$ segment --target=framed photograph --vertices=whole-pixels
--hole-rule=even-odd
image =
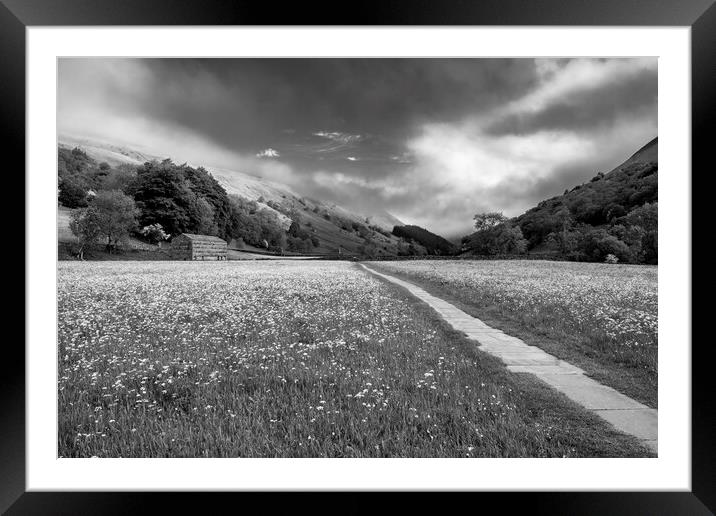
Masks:
[[[8,150],[25,176],[25,342],[5,379],[1,508],[9,514],[119,512],[130,506],[149,511],[150,492],[171,492],[170,506],[185,507],[177,492],[326,491],[460,491],[519,497],[530,509],[545,513],[711,513],[714,509],[713,403],[704,381],[709,363],[703,346],[692,346],[692,234],[700,217],[692,198],[693,170],[706,167],[707,127],[712,126],[716,9],[711,1],[598,2],[362,2],[349,17],[321,2],[287,8],[251,2],[64,2],[0,0],[1,102]]]

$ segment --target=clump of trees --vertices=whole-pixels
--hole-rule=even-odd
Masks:
[[[500,212],[487,212],[476,214],[473,219],[476,232],[462,240],[464,247],[468,250],[480,255],[515,255],[524,254],[527,249],[527,242],[522,233],[521,229],[510,221]]]
[[[292,221],[288,230],[287,243],[288,249],[295,252],[308,253],[312,252],[314,247],[320,246],[320,241],[307,230],[301,226],[301,220],[299,215],[295,213],[292,216]]]
[[[156,161],[146,163],[138,167],[134,179],[125,187],[125,192],[133,197],[140,211],[139,222],[143,225],[158,223],[170,234],[195,233],[218,236],[227,240],[233,236],[235,223],[229,199],[225,191],[215,179],[202,167],[194,168],[187,165],[177,165],[167,159],[160,162]]]
[[[65,206],[72,208],[86,207],[88,203],[88,192],[98,190],[110,167],[106,162],[98,164],[79,148],[69,149],[61,147],[58,151],[58,200]]]
[[[234,221],[233,234],[234,238],[241,239],[246,243],[258,247],[267,247],[271,250],[279,251],[286,248],[286,234],[276,214],[270,210],[263,208],[256,202],[237,195],[229,195],[234,213]]]
[[[548,234],[541,248],[563,255],[570,260],[585,261],[604,261],[608,255],[613,255],[622,263],[641,263],[654,264],[658,262],[658,202],[652,202],[633,209],[625,215],[613,219],[611,223],[596,227],[569,219],[565,223],[562,230]]]

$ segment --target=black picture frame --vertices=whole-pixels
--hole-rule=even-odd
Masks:
[[[361,0],[344,9],[334,1],[293,2],[206,0],[0,0],[0,106],[6,159],[14,160],[12,171],[25,170],[25,28],[30,26],[163,25],[422,25],[691,26],[692,100],[692,171],[700,171],[699,184],[712,167],[710,129],[713,125],[716,88],[716,7],[713,0],[432,0]],[[519,503],[526,510],[542,514],[713,514],[716,509],[716,459],[714,438],[716,411],[709,383],[709,339],[697,340],[692,330],[692,488],[691,492],[479,493],[480,503],[487,501],[512,506]],[[2,423],[0,433],[0,510],[12,514],[125,514],[150,512],[156,503],[166,512],[198,506],[205,510],[232,497],[242,496],[241,506],[248,507],[255,495],[243,493],[213,496],[210,505],[202,495],[199,500],[184,493],[25,493],[25,354],[17,339],[6,339],[5,348],[7,364],[2,375]],[[698,176],[692,172],[692,235],[697,234],[708,203],[701,199],[706,189],[693,188],[693,180]],[[339,502],[343,512],[359,513],[375,510],[373,496],[354,494]],[[692,304],[692,328],[701,327],[708,304]],[[271,494],[271,510],[283,504],[301,504],[302,493],[288,499]],[[402,510],[425,506],[424,495],[416,494],[404,502]],[[449,500],[451,504],[464,503],[463,496]],[[14,311],[25,310],[25,305],[16,301]],[[24,179],[14,178],[25,193]]]

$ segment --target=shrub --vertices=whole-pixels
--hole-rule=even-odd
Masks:
[[[157,243],[161,241],[167,240],[169,238],[169,234],[167,234],[159,223],[155,223],[144,227],[140,230],[140,234],[148,240],[153,243]]]

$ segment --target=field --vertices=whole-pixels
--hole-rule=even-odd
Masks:
[[[460,306],[463,310],[493,326],[579,366],[596,379],[652,407],[657,407],[658,359],[657,267],[651,266],[510,260],[506,261],[441,261],[381,262],[372,264],[376,268],[422,285],[428,290]]]
[[[509,374],[499,361],[476,350],[474,344],[448,328],[425,306],[347,262],[59,262],[58,276],[58,456],[69,457],[509,457],[652,456],[631,437],[622,434],[529,375]]]

